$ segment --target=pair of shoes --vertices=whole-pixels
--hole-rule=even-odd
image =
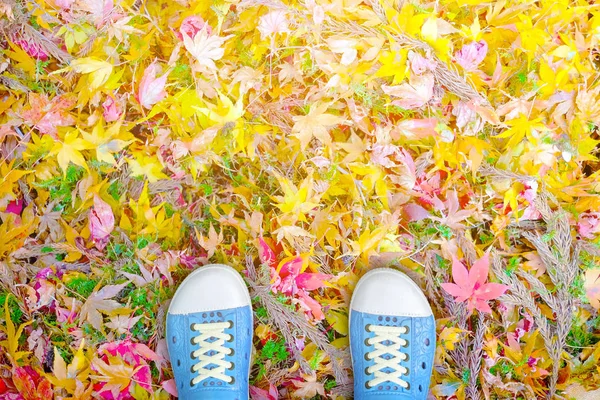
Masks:
[[[224,400],[244,400],[249,398],[248,388],[253,330],[253,317],[249,292],[240,274],[231,267],[221,264],[213,264],[199,268],[187,277],[177,291],[169,306],[166,337],[179,397],[183,400],[207,399]],[[354,374],[354,395],[357,400],[395,400],[406,399],[423,400],[427,397],[435,347],[435,322],[429,305],[423,293],[411,279],[396,270],[381,268],[370,271],[360,279],[353,294],[350,307],[350,344]]]

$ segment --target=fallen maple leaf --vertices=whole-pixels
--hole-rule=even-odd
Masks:
[[[295,122],[291,132],[300,140],[301,148],[304,150],[308,145],[311,139],[314,137],[324,144],[329,146],[331,143],[331,138],[328,132],[328,128],[343,122],[345,118],[326,113],[329,104],[325,103],[315,103],[310,106],[308,114],[304,116],[294,116],[292,117]]]
[[[80,317],[82,320],[86,320],[96,329],[101,331],[103,320],[101,311],[105,313],[123,307],[122,305],[115,300],[111,300],[111,298],[117,295],[129,282],[117,285],[109,285],[104,287],[100,290],[91,294],[80,309]]]
[[[407,109],[415,109],[423,106],[429,102],[433,96],[434,78],[432,73],[426,73],[421,75],[415,75],[411,76],[409,83],[404,83],[397,86],[392,86],[382,85],[382,90],[388,95],[399,98],[392,101],[391,104]]]
[[[56,386],[64,388],[68,393],[73,394],[75,393],[77,387],[77,383],[85,381],[89,375],[90,371],[90,364],[84,352],[85,339],[81,341],[80,345],[71,362],[68,366],[61,354],[55,346],[54,349],[54,359],[52,373],[47,375],[48,379]]]
[[[79,137],[79,130],[75,129],[70,129],[65,133],[63,141],[57,139],[51,151],[51,155],[56,155],[57,162],[63,171],[66,177],[67,169],[70,163],[80,166],[88,171],[88,167],[86,159],[80,151],[93,148],[93,145],[87,141]]]
[[[107,243],[111,233],[114,228],[114,215],[111,207],[96,194],[94,196],[94,205],[90,211],[89,224],[92,239],[94,240],[96,246],[99,250],[103,250]]]
[[[36,400],[49,399],[53,398],[53,392],[51,383],[30,366],[23,367],[15,367],[12,372],[12,380],[19,393],[22,395],[21,399],[30,400]]]
[[[475,309],[485,313],[491,313],[492,311],[487,302],[487,301],[495,299],[505,293],[510,288],[506,285],[495,283],[487,283],[489,267],[489,252],[486,252],[483,257],[476,261],[469,271],[454,255],[453,259],[452,272],[453,279],[455,283],[442,283],[441,285],[444,290],[455,297],[457,302],[467,302],[467,308],[470,314]]]
[[[155,61],[148,66],[144,72],[139,88],[137,98],[139,102],[144,108],[151,109],[153,105],[162,100],[167,94],[165,90],[164,90],[168,73],[168,71],[157,79],[156,76],[159,71],[159,67]]]
[[[209,33],[209,27],[206,23],[199,32],[192,38],[182,31],[184,46],[188,51],[196,60],[199,64],[213,70],[217,68],[214,61],[221,59],[226,51],[222,47],[226,40],[233,36],[231,35],[223,37]]]
[[[445,208],[444,210],[446,214],[443,218],[435,217],[431,217],[431,219],[447,226],[453,229],[464,229],[464,225],[460,222],[473,215],[474,211],[472,210],[460,209],[460,205],[456,191],[452,190],[447,193],[447,199],[443,204]]]
[[[212,33],[212,28],[199,16],[190,16],[185,18],[182,22],[178,32],[175,33],[179,40],[183,41],[183,36],[184,34],[188,36],[193,39],[199,31],[203,29],[206,26],[207,31],[209,35]]]
[[[294,396],[304,399],[315,397],[318,393],[321,397],[325,397],[325,390],[322,382],[317,382],[316,372],[311,375],[304,375],[304,381],[296,380],[294,381],[294,385],[299,388],[294,392]]]
[[[285,33],[289,32],[288,23],[286,16],[284,11],[280,10],[275,10],[261,17],[258,29],[261,33],[262,38],[268,37],[278,33]]]
[[[482,40],[478,42],[473,42],[469,44],[463,46],[460,50],[456,52],[455,57],[456,62],[460,65],[467,71],[472,71],[476,69],[478,65],[482,62],[487,54],[488,48],[487,42],[484,41],[486,40]]]
[[[141,315],[139,316],[135,316],[131,317],[127,315],[116,315],[118,316],[113,316],[109,322],[104,325],[109,328],[114,330],[120,334],[125,334],[129,332],[137,322],[141,319]]]

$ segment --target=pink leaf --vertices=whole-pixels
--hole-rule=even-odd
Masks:
[[[399,122],[396,126],[396,128],[405,135],[410,136],[414,136],[417,138],[422,138],[436,135],[437,133],[435,129],[437,125],[437,120],[434,118],[426,118],[424,119],[417,119],[403,120]]]
[[[399,99],[391,101],[391,104],[407,109],[413,109],[422,107],[430,101],[433,96],[434,78],[431,73],[426,73],[422,75],[413,75],[410,79],[410,83],[405,83],[395,86],[382,85],[382,88],[385,93],[393,97],[398,97]]]
[[[144,108],[151,109],[153,105],[162,100],[167,94],[165,90],[164,91],[168,73],[166,73],[157,79],[156,76],[159,71],[159,66],[154,62],[146,68],[139,87],[138,100]]]
[[[479,288],[475,292],[478,299],[487,300],[492,300],[497,298],[502,295],[507,291],[509,287],[505,285],[497,283],[486,283]]]
[[[371,162],[377,165],[380,165],[384,167],[393,167],[397,165],[393,160],[387,157],[394,156],[398,151],[398,146],[393,145],[389,144],[374,144],[372,147],[371,157]]]
[[[139,384],[142,388],[151,393],[152,393],[152,379],[150,367],[147,365],[141,365],[137,369],[133,375],[133,381]]]
[[[164,390],[171,395],[178,398],[178,394],[175,380],[173,379],[169,379],[171,380],[164,381],[161,385]]]
[[[473,42],[469,44],[462,47],[462,49],[455,53],[455,58],[456,62],[460,65],[467,71],[472,71],[476,69],[478,65],[482,62],[487,54],[488,48],[487,43],[483,40],[477,42]]]
[[[113,122],[119,119],[122,113],[122,111],[112,96],[110,96],[102,103],[103,109],[103,115],[106,122]]]
[[[184,34],[188,36],[193,39],[199,31],[206,27],[208,35],[212,35],[212,28],[199,16],[189,16],[183,20],[178,32],[175,33],[179,40],[183,41]]]
[[[23,209],[24,203],[22,199],[18,199],[16,200],[10,201],[5,210],[8,213],[12,213],[18,215],[20,215]]]
[[[94,205],[90,212],[89,221],[89,225],[92,238],[96,243],[96,247],[101,251],[106,245],[109,237],[114,227],[114,215],[110,206],[97,195],[94,195]]]
[[[583,213],[579,215],[579,219],[577,225],[577,229],[580,235],[585,238],[590,239],[595,238],[595,234],[600,233],[600,212],[589,212],[587,213]]]
[[[270,383],[269,387],[269,391],[259,388],[255,386],[250,386],[249,389],[252,400],[278,400],[278,393],[276,387]]]
[[[454,256],[453,258],[452,271],[452,275],[455,283],[462,287],[467,287],[470,283],[469,277],[469,273],[465,266]]]
[[[276,267],[276,256],[274,252],[266,242],[263,238],[259,238],[259,244],[258,248],[259,254],[259,258],[262,264],[266,264],[274,268]]]
[[[332,278],[332,275],[325,274],[319,273],[302,273],[297,276],[296,281],[297,286],[302,289],[310,290],[314,290],[325,286],[325,281]]]
[[[492,310],[489,305],[485,300],[477,300],[473,303],[469,303],[468,306],[469,311],[473,311],[473,307],[474,308],[481,312],[486,313],[492,313]]]
[[[486,282],[488,276],[489,270],[489,252],[486,252],[483,257],[479,259],[473,264],[469,273],[469,278],[470,282],[474,285],[478,283],[482,285]]]
[[[419,221],[429,217],[430,213],[426,209],[419,205],[412,203],[404,205],[403,209],[408,218],[407,218],[409,222],[415,221]]]
[[[467,308],[470,314],[475,308],[481,312],[493,312],[486,301],[495,299],[505,293],[509,288],[508,286],[496,283],[486,283],[488,277],[489,265],[489,252],[486,252],[483,257],[474,263],[470,271],[454,256],[453,259],[452,273],[455,284],[449,283],[445,283],[441,284],[442,288],[448,293],[455,297],[457,302],[467,302]]]
[[[141,356],[148,360],[155,361],[159,360],[159,356],[146,345],[142,343],[134,343],[133,346],[134,350]]]
[[[457,297],[456,301],[463,301],[467,299],[470,295],[470,293],[466,291],[456,284],[452,283],[442,283],[441,285],[444,290],[453,296]]]
[[[302,257],[297,257],[292,260],[287,262],[282,265],[279,274],[280,277],[283,278],[287,277],[289,275],[296,277],[299,273],[302,267],[303,261]]]
[[[29,56],[38,59],[42,61],[46,61],[48,59],[48,55],[40,45],[34,42],[29,42],[23,39],[21,39],[14,42],[21,47]]]
[[[427,71],[434,71],[436,68],[436,63],[428,58],[423,57],[418,53],[413,51],[409,51],[408,57],[412,71],[416,74],[419,75]]]
[[[299,297],[298,301],[305,310],[310,311],[312,315],[316,321],[322,321],[325,317],[322,311],[320,303],[310,297],[303,289],[298,292],[298,297]]]

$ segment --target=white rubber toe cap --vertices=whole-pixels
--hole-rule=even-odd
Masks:
[[[355,311],[380,315],[393,315],[413,317],[423,317],[433,315],[427,299],[419,287],[407,276],[399,271],[387,268],[378,268],[370,271],[361,278],[355,288],[350,305],[351,311]]]
[[[211,264],[199,268],[190,274],[182,283],[176,292],[170,304],[168,313],[173,314],[189,314],[198,312],[222,310],[252,305],[248,290],[241,276],[235,269],[223,264]]]

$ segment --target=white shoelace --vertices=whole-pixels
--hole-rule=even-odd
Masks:
[[[407,341],[399,336],[408,332],[408,328],[403,326],[399,327],[368,325],[367,330],[375,333],[375,337],[367,339],[367,344],[374,345],[375,350],[371,352],[367,352],[366,357],[374,360],[375,364],[366,369],[367,374],[374,374],[375,378],[366,382],[369,387],[373,387],[385,382],[392,382],[406,389],[410,386],[401,376],[409,374],[409,370],[399,363],[408,359],[408,355],[400,351],[400,347],[407,345]],[[385,354],[390,354],[392,358],[386,359],[381,357]],[[390,368],[394,372],[382,372],[386,368]],[[384,344],[386,342],[391,344]]]
[[[192,344],[198,344],[200,348],[191,353],[192,358],[200,360],[192,366],[192,371],[199,375],[191,380],[191,384],[195,385],[210,377],[229,383],[233,382],[233,377],[226,375],[225,370],[233,368],[233,363],[224,360],[225,356],[232,354],[233,350],[223,346],[225,342],[231,340],[233,336],[223,332],[225,329],[231,327],[231,322],[220,322],[216,323],[201,323],[192,324],[191,329],[200,333],[192,339]],[[210,365],[217,365],[211,369],[205,368]],[[210,351],[214,351],[214,355],[208,355]],[[209,342],[210,338],[215,338],[216,340]]]

